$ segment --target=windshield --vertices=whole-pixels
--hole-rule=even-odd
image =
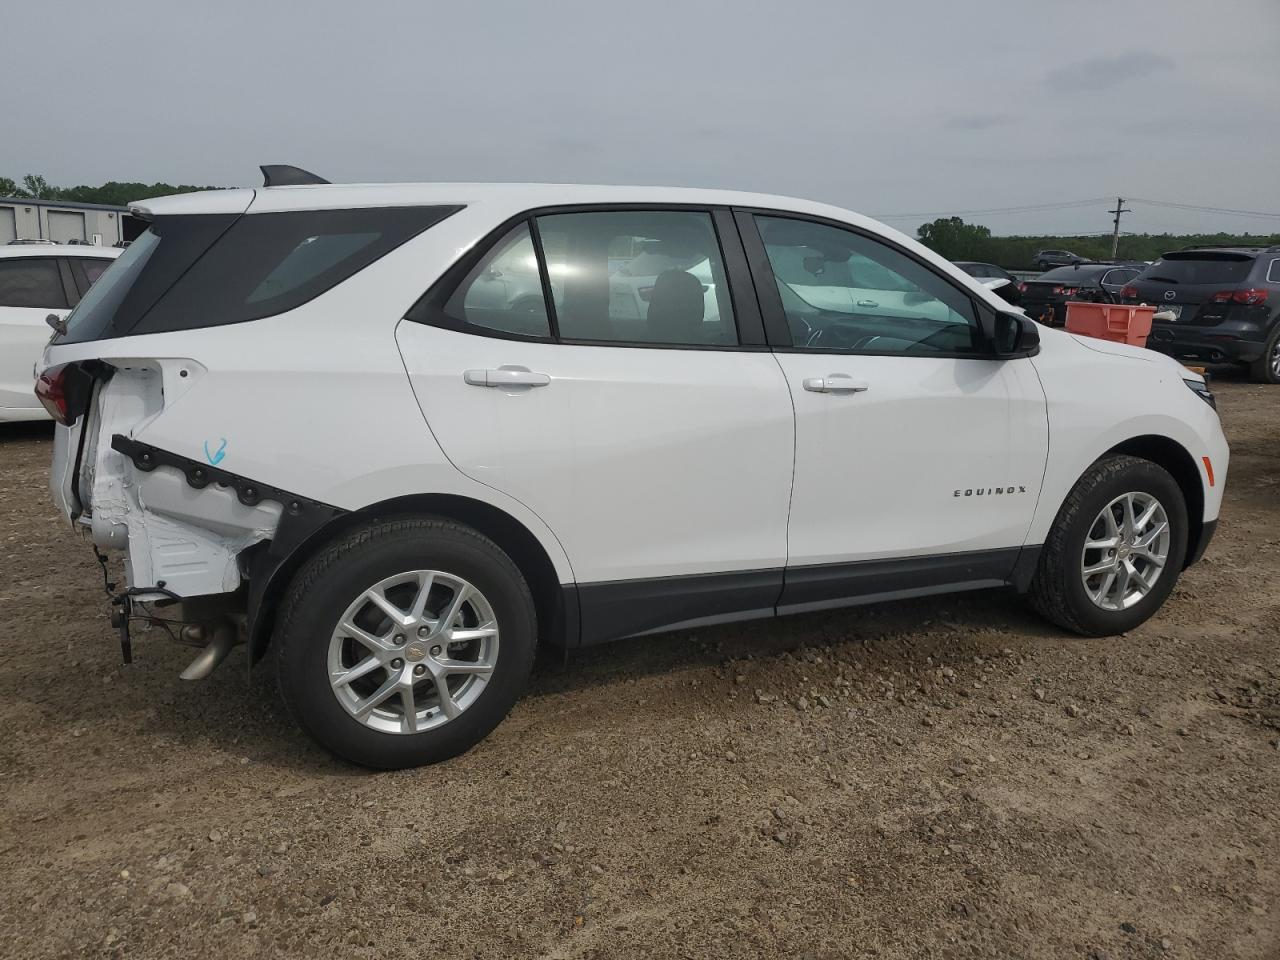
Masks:
[[[102,274],[67,318],[65,342],[83,342],[100,338],[112,321],[121,302],[156,249],[160,239],[153,229],[149,229],[131,243],[120,256]]]
[[[1230,284],[1242,281],[1246,278],[1254,262],[1254,257],[1236,254],[1199,254],[1188,257],[1184,255],[1170,255],[1155,262],[1141,275],[1140,280],[1178,284]]]

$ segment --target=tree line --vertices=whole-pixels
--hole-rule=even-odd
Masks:
[[[1111,235],[1055,236],[993,236],[986,226],[966,223],[957,217],[937,219],[918,228],[917,235],[920,241],[949,260],[992,262],[1007,269],[1024,270],[1035,269],[1034,256],[1041,250],[1068,250],[1080,256],[1097,260],[1111,259]],[[1234,234],[1221,233],[1176,235],[1167,234],[1129,234],[1120,236],[1117,258],[1152,262],[1167,252],[1194,245],[1238,245],[1255,246],[1280,244],[1280,235]]]
[[[0,197],[43,200],[50,200],[123,206],[131,202],[147,198],[206,190],[221,189],[213,186],[175,185],[161,182],[148,184],[139,182],[124,182],[110,181],[100,186],[81,185],[69,187],[61,187],[50,184],[42,175],[28,174],[19,181],[0,175]]]

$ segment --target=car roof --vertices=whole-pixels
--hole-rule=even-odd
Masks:
[[[1257,255],[1280,250],[1280,246],[1230,245],[1206,245],[1204,246],[1191,246],[1168,252],[1164,255],[1176,254],[1184,258],[1188,255],[1203,254],[1209,255],[1223,253],[1249,255]]]
[[[687,187],[524,183],[377,183],[373,184],[314,184],[202,191],[140,201],[130,204],[131,212],[145,219],[175,215],[230,214],[406,206],[457,205],[488,210],[494,226],[525,212],[547,207],[582,205],[684,205],[757,208],[824,218],[873,232],[914,251],[920,257],[970,284],[972,278],[918,240],[871,218],[846,209],[806,199],[751,192]],[[981,286],[974,288],[992,306],[1003,310],[1005,302]]]
[[[806,199],[750,192],[689,187],[524,183],[373,183],[282,186],[205,191],[144,200],[129,204],[132,210],[143,217],[211,213],[264,212],[397,206],[493,204],[521,209],[580,204],[685,204],[772,208],[817,215],[836,216],[851,223],[868,219],[850,211]]]
[[[123,252],[122,248],[100,246],[85,244],[5,244],[0,247],[0,259],[11,258],[52,257],[56,256],[67,257],[116,258]]]

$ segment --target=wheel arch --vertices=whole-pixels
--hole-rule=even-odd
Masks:
[[[1205,493],[1202,485],[1200,468],[1191,453],[1179,442],[1167,436],[1147,434],[1124,440],[1106,451],[1103,456],[1125,454],[1155,463],[1167,471],[1178,485],[1184,497],[1189,523],[1187,545],[1184,566],[1188,566],[1201,554],[1199,548],[1204,532]]]
[[[562,585],[551,558],[536,536],[521,522],[503,509],[477,499],[455,494],[432,493],[401,496],[339,515],[309,536],[272,569],[262,572],[256,584],[251,581],[247,629],[251,663],[263,657],[274,631],[276,611],[297,571],[322,548],[354,529],[372,521],[431,514],[469,525],[496,543],[508,554],[526,579],[535,602],[540,640],[560,645],[577,645],[579,629],[577,594],[573,585]]]

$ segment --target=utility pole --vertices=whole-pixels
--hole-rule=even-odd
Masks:
[[[1120,217],[1122,213],[1129,212],[1133,212],[1129,209],[1123,207],[1123,199],[1117,196],[1117,204],[1115,209],[1107,212],[1114,213],[1114,220],[1113,239],[1111,255],[1112,260],[1117,259],[1118,248],[1118,244],[1120,233]]]

